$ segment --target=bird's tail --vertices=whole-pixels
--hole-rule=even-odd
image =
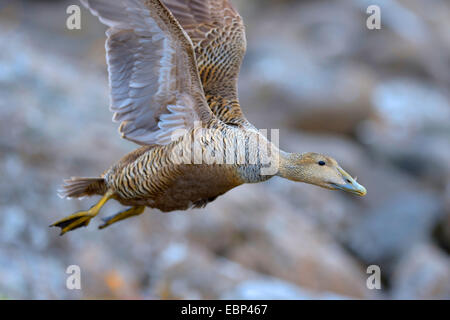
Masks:
[[[98,195],[102,195],[106,193],[107,189],[106,183],[103,178],[83,178],[73,177],[70,179],[64,180],[64,183],[58,191],[58,195],[62,198],[81,198],[87,196]]]

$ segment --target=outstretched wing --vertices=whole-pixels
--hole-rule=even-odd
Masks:
[[[162,0],[177,19],[183,28],[189,35],[194,45],[197,60],[198,68],[207,100],[214,114],[225,123],[234,124],[248,124],[239,105],[237,85],[240,68],[246,49],[245,27],[240,15],[232,6],[229,0]]]
[[[214,117],[206,101],[197,68],[192,42],[172,15],[159,0],[80,0],[84,5],[105,24],[110,27],[106,32],[107,38],[106,45],[110,87],[110,108],[114,113],[114,121],[121,122],[119,130],[124,138],[143,145],[158,144],[167,144],[171,142],[174,134],[179,129],[191,129],[196,121],[207,123]]]

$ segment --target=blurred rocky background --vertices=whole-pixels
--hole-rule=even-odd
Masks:
[[[94,219],[89,227],[59,238],[57,229],[48,229],[49,224],[76,211],[89,208],[97,199],[60,200],[55,193],[63,178],[74,176],[96,176],[136,146],[119,138],[108,110],[108,88],[104,54],[104,26],[82,8],[82,30],[66,29],[66,8],[77,1],[0,0],[0,298],[50,299],[106,298],[167,299],[201,298],[328,299],[450,299],[450,2],[445,0],[361,0],[317,1],[233,0],[247,24],[248,51],[242,70],[240,85],[241,102],[249,119],[259,128],[280,128],[281,146],[289,150],[323,152],[334,157],[368,188],[368,197],[360,198],[275,178],[264,184],[243,186],[226,194],[202,210],[165,214],[148,209],[145,215],[113,226],[103,231],[95,229],[100,219]],[[73,264],[81,266],[82,290],[66,290],[66,268]],[[381,6],[382,30],[366,29],[367,7],[373,4]],[[374,264],[381,267],[382,290],[370,290],[366,287],[367,267]],[[120,210],[118,205],[110,202],[103,211],[104,216]]]

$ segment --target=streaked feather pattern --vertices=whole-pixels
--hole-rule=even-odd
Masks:
[[[239,102],[237,85],[240,68],[245,54],[246,48],[245,26],[239,13],[234,9],[229,0],[163,0],[164,4],[168,7],[192,40],[195,50],[200,76],[208,103],[216,116],[224,123],[240,125],[246,127],[253,127],[243,115]]]

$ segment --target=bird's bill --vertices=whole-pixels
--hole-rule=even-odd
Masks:
[[[365,196],[367,193],[367,191],[365,187],[361,185],[351,176],[344,170],[338,166],[338,170],[341,175],[342,175],[343,179],[346,182],[343,184],[337,184],[333,183],[332,185],[335,189],[340,190],[361,196]]]

